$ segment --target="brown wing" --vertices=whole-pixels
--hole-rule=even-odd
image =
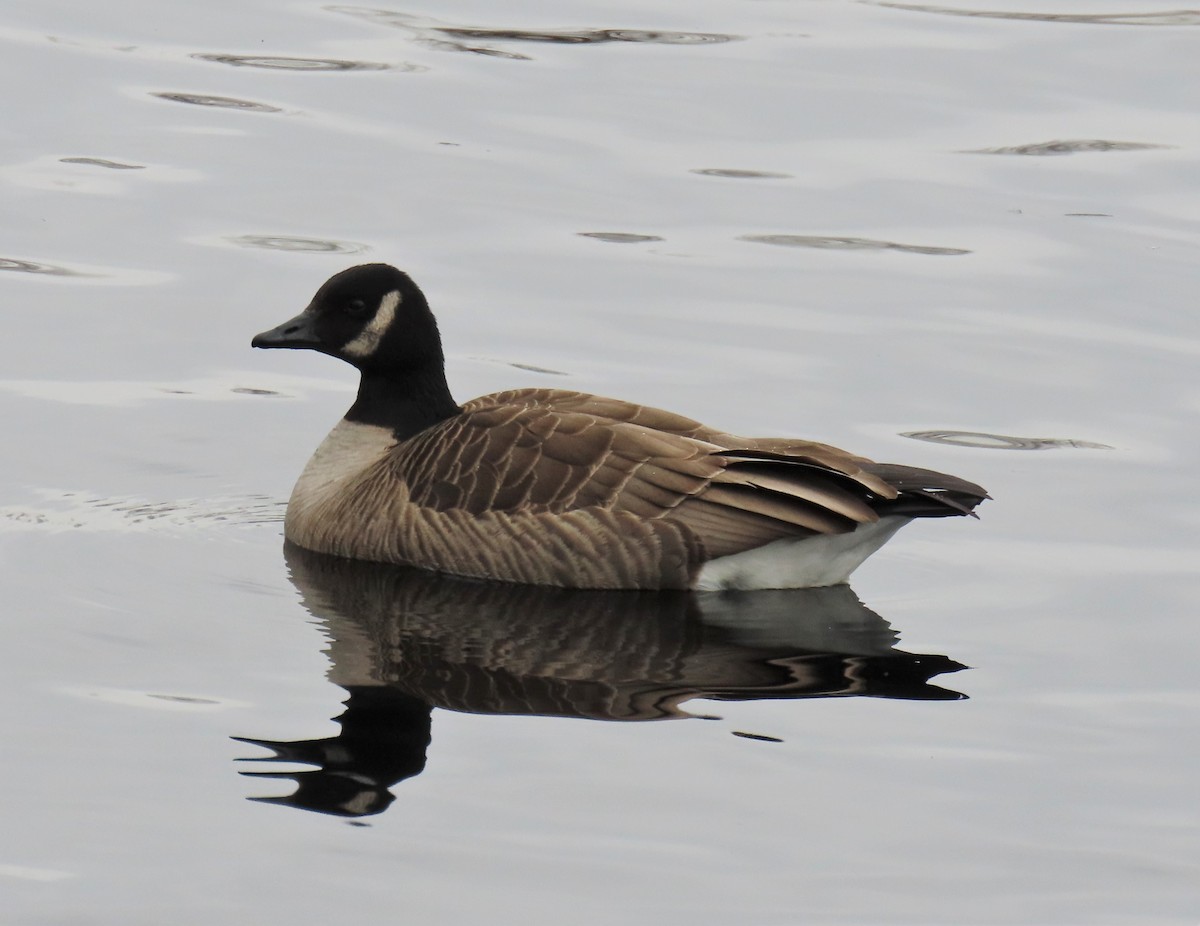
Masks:
[[[397,447],[390,464],[409,487],[411,502],[428,509],[479,515],[496,512],[541,515],[596,508],[683,525],[703,543],[707,558],[744,550],[781,537],[845,532],[878,518],[870,502],[896,497],[891,485],[858,465],[866,461],[821,444],[773,439],[742,439],[713,430],[683,416],[622,401],[559,390],[517,390],[478,398],[464,406],[463,414],[422,433]]]
[[[726,464],[712,453],[722,449],[691,438],[593,414],[559,410],[542,405],[496,403],[481,406],[475,401],[460,415],[423,432],[397,447],[391,463],[409,489],[412,503],[437,510],[457,509],[475,515],[493,512],[559,513],[589,506],[630,512],[646,518],[659,518],[687,497],[703,490]]]
[[[894,487],[873,472],[874,462],[824,443],[777,437],[756,438],[733,435],[705,425],[688,417],[627,401],[566,390],[527,388],[486,395],[464,405],[466,411],[501,406],[533,407],[587,414],[612,421],[641,425],[653,430],[697,439],[730,450],[754,451],[759,456],[772,455],[792,461],[811,463],[849,476],[882,497],[891,498],[896,495]]]

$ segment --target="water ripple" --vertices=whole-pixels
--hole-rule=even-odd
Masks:
[[[158,529],[172,529],[224,525],[244,527],[282,523],[287,503],[261,495],[155,502],[126,497],[107,497],[81,491],[42,490],[37,493],[46,501],[42,506],[7,506],[0,508],[0,532],[36,530],[136,531]]]
[[[577,235],[611,243],[640,243],[666,240],[660,236],[621,232],[578,232]]]
[[[220,710],[245,707],[247,703],[222,698],[163,692],[156,692],[126,689],[93,687],[89,688],[64,687],[60,689],[63,693],[77,697],[98,700],[127,707],[174,710],[197,711]]]
[[[86,165],[106,168],[116,170],[138,170],[145,169],[145,165],[123,163],[101,158],[89,157],[65,157],[58,160],[62,163]]]
[[[876,2],[877,6],[907,11],[966,17],[1047,22],[1061,22],[1079,24],[1163,26],[1191,26],[1200,25],[1200,11],[1184,10],[1153,12],[1095,14],[970,10],[938,6],[884,2]]]
[[[0,380],[0,392],[43,401],[98,407],[135,407],[162,400],[205,401],[245,401],[244,397],[294,398],[317,392],[346,393],[344,382],[307,377],[274,377],[267,383],[248,382],[242,374],[233,373],[166,382],[109,379],[88,381],[39,379],[35,380]]]
[[[525,371],[544,375],[561,376],[570,376],[567,372],[528,363],[507,360],[484,356],[472,356],[467,359],[477,362],[507,366]]]
[[[1111,446],[1093,442],[1074,439],[1056,438],[1034,438],[966,431],[946,430],[931,430],[927,431],[903,432],[899,436],[936,443],[976,448],[1010,450],[1038,450],[1068,448],[1075,449],[1095,449],[1112,450]]]
[[[0,257],[0,272],[11,272],[25,274],[34,279],[52,279],[58,281],[87,281],[87,285],[156,285],[172,278],[166,272],[90,265],[77,265],[73,267],[24,259]]]
[[[970,254],[971,250],[946,247],[915,245],[879,240],[851,237],[813,236],[788,234],[741,235],[737,240],[781,246],[826,249],[865,250],[889,250],[928,255],[947,255],[951,256]]]
[[[393,11],[351,6],[327,6],[329,11],[408,31],[414,40],[435,49],[465,52],[515,60],[531,60],[528,55],[477,42],[516,42],[585,45],[612,43],[633,43],[667,45],[697,45],[723,43],[743,39],[737,35],[713,33],[627,29],[533,29],[480,27],[449,24],[427,17]]]
[[[195,53],[190,56],[196,59],[238,67],[246,67],[276,70],[307,71],[375,71],[393,69],[392,65],[382,63],[340,59],[310,58],[283,56],[265,56],[207,53]]]
[[[81,277],[89,275],[65,267],[26,260],[0,257],[0,271],[9,271],[48,276],[75,277]]]
[[[691,170],[690,172],[699,175],[739,179],[790,179],[792,175],[784,173],[743,169],[709,168]]]
[[[762,734],[733,730],[731,734],[738,737],[757,741],[773,743],[782,743],[785,741],[778,737]]]
[[[437,31],[454,38],[523,41],[562,44],[597,44],[613,42],[625,42],[672,45],[688,45],[722,43],[737,40],[739,36],[725,34],[619,29],[571,30],[545,30],[495,29],[471,27],[438,27]]]
[[[1056,156],[1087,152],[1123,151],[1161,149],[1166,149],[1174,146],[1153,143],[1116,141],[1097,139],[1083,139],[1079,140],[1057,140],[1013,146],[966,150],[960,153],[1038,156]]]
[[[545,375],[562,376],[570,375],[565,372],[522,362],[509,361],[508,365],[514,368],[529,372],[531,372]]]
[[[279,108],[266,104],[230,97],[179,92],[153,92],[151,95],[165,100],[201,106],[267,113],[278,113],[283,111]]]
[[[76,873],[56,869],[40,868],[7,864],[0,864],[0,877],[37,882],[54,882],[69,878],[76,877]]]
[[[369,246],[361,243],[291,236],[242,235],[227,237],[223,240],[238,246],[295,252],[328,253],[360,253],[370,250]]]

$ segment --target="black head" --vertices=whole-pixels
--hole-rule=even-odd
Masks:
[[[405,372],[431,364],[442,365],[442,353],[437,328],[423,293],[406,274],[387,264],[377,263],[355,266],[336,274],[321,286],[306,309],[298,316],[253,338],[251,346],[265,348],[312,349],[345,360],[362,370],[376,373]]]

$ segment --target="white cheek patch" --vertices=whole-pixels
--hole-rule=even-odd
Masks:
[[[383,297],[374,316],[361,333],[342,348],[341,353],[354,358],[364,358],[371,355],[377,348],[384,334],[394,321],[397,309],[401,301],[401,293],[394,289]]]

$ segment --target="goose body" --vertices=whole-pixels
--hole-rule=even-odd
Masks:
[[[286,539],[304,548],[354,559],[413,565],[460,576],[563,587],[736,589],[814,587],[842,584],[856,567],[912,518],[966,515],[987,495],[982,488],[959,478],[905,466],[879,464],[824,444],[779,438],[740,438],[663,410],[568,390],[520,389],[483,396],[459,406],[450,398],[438,329],[423,294],[407,275],[383,263],[350,268],[329,279],[301,315],[253,338],[253,347],[314,349],[350,362],[362,373],[357,400],[309,460],[290,497],[285,522]]]

